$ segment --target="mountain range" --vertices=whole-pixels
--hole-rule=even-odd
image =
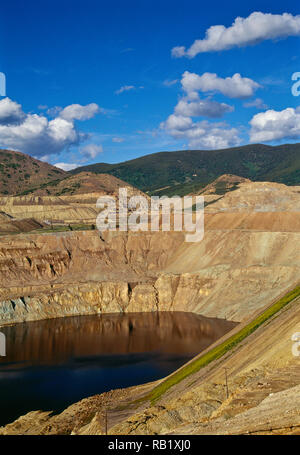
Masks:
[[[53,194],[58,192],[75,194],[80,182],[76,181],[76,175],[88,172],[92,179],[92,174],[109,174],[120,179],[149,194],[171,196],[176,194],[181,196],[192,193],[199,193],[206,186],[225,174],[231,174],[254,181],[272,181],[289,185],[297,185],[300,181],[300,143],[275,146],[256,144],[220,150],[189,150],[153,153],[131,160],[115,164],[99,163],[83,166],[67,172],[22,153],[6,150],[0,150],[0,195]]]
[[[233,174],[256,181],[273,181],[290,185],[294,185],[300,183],[300,143],[275,146],[256,144],[220,150],[203,151],[199,150],[190,150],[154,153],[131,160],[115,164],[99,163],[77,168],[71,172],[75,174],[84,171],[111,174],[150,194],[161,195],[183,195],[196,192],[222,175],[227,174]]]

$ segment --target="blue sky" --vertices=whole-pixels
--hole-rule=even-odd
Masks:
[[[55,164],[60,162],[64,168],[96,162],[117,162],[164,150],[220,148],[253,142],[275,144],[300,141],[300,124],[299,98],[291,95],[292,74],[300,71],[300,19],[296,1],[274,2],[265,1],[237,2],[211,2],[166,0],[136,1],[57,0],[34,1],[12,0],[1,6],[0,31],[0,71],[6,74],[6,97],[0,97],[0,147],[19,150]],[[213,29],[210,38],[205,37],[207,30],[214,25],[223,25],[220,38],[215,43],[217,29]],[[232,26],[237,17],[245,18],[246,22]],[[200,44],[192,46],[195,40],[201,40]],[[259,16],[250,16],[255,12],[259,12]]]

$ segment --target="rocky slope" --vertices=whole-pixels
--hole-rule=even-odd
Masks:
[[[238,188],[241,183],[248,183],[252,182],[249,179],[242,177],[230,174],[224,174],[202,189],[201,189],[196,193],[192,193],[190,194],[218,195],[222,195],[228,191],[232,191]]]
[[[237,188],[206,208],[204,240],[194,244],[186,243],[182,232],[118,232],[102,233],[91,231],[23,235],[0,237],[0,325],[24,321],[72,315],[112,312],[161,311],[192,311],[206,316],[223,318],[244,324],[258,312],[298,283],[300,274],[300,224],[299,187],[286,187],[279,184],[241,182]],[[60,433],[103,434],[103,406],[110,406],[110,434],[125,434],[245,432],[248,427],[250,432],[285,433],[298,431],[299,425],[292,400],[297,396],[300,380],[298,359],[291,355],[291,335],[299,331],[300,309],[299,298],[223,357],[172,387],[154,404],[146,399],[136,402],[154,388],[154,384],[113,392],[85,400],[72,406],[58,416],[51,416],[47,413],[32,413],[0,431],[7,433],[55,434]],[[224,367],[228,370],[230,397],[226,398],[224,386]],[[287,413],[281,424],[276,406],[281,406]],[[240,431],[235,417],[239,413],[241,417]],[[271,392],[277,396],[268,399]]]
[[[126,188],[128,197],[142,195],[147,198],[145,194],[123,181],[112,176],[105,174],[96,175],[88,172],[84,172],[77,175],[66,178],[60,182],[57,181],[42,185],[39,189],[31,191],[27,191],[27,194],[22,196],[12,196],[0,197],[0,210],[14,220],[27,220],[32,218],[39,222],[45,221],[54,224],[72,224],[76,223],[85,224],[95,224],[99,209],[96,208],[96,203],[99,197],[104,196],[114,196],[118,202],[119,196],[119,188]],[[2,225],[2,221],[0,217],[0,232],[9,232],[8,225]]]
[[[207,207],[207,211],[216,212],[287,212],[300,212],[300,186],[287,186],[282,184],[266,182],[244,182],[239,184],[236,190],[227,192],[224,196],[220,198],[213,204]]]
[[[136,194],[143,194],[142,192],[120,179],[108,174],[94,174],[91,172],[82,172],[75,175],[71,175],[61,181],[56,183],[55,185],[50,182],[42,185],[41,187],[30,192],[33,196],[67,196],[95,194],[104,195],[117,195],[119,188],[128,188],[129,195]],[[70,198],[70,200],[74,200],[77,198]]]
[[[154,405],[149,403],[138,411],[131,411],[131,415],[125,418],[117,417],[117,409],[112,412],[110,434],[224,434],[269,433],[276,432],[285,434],[300,431],[299,413],[297,409],[300,378],[299,358],[293,357],[291,349],[291,336],[299,327],[300,308],[298,299],[287,309],[247,338],[235,349],[231,351],[220,360],[192,375],[175,385],[158,400]],[[104,431],[95,418],[88,424],[75,432],[81,434],[89,434],[90,430],[95,434],[100,434]],[[229,394],[226,398],[224,368],[226,368],[228,378]],[[120,422],[114,423],[113,415]],[[154,388],[150,383],[149,388]]]
[[[42,184],[52,181],[58,182],[68,176],[68,173],[45,162],[40,161],[26,154],[8,150],[0,150],[0,195],[15,195],[39,186]]]
[[[154,311],[158,310],[193,311],[207,316],[224,318],[240,321],[287,289],[298,280],[300,268],[299,250],[294,246],[299,245],[300,214],[282,214],[279,220],[267,212],[258,217],[254,214],[247,218],[238,214],[226,214],[225,219],[218,214],[207,214],[204,240],[196,244],[185,244],[183,232],[134,233],[112,233],[100,235],[97,231],[21,235],[17,237],[6,236],[0,240],[1,314],[1,323],[58,316],[105,311]],[[294,222],[291,228],[291,218]]]
[[[179,232],[109,233],[101,235],[97,230],[91,231],[20,235],[16,237],[2,237],[0,241],[0,296],[2,303],[1,321],[6,322],[100,311],[142,311],[167,310],[192,311],[213,317],[219,317],[240,321],[298,281],[300,264],[299,248],[300,222],[300,211],[296,212],[298,197],[297,187],[283,187],[277,184],[242,183],[240,188],[225,195],[221,208],[218,201],[209,207],[215,207],[214,214],[206,210],[204,240],[196,244],[184,242],[184,234]],[[243,210],[230,212],[232,200],[238,201],[241,193],[247,196],[252,212],[243,206]],[[270,208],[270,200],[277,212],[254,211],[258,204],[261,209],[263,202]],[[106,303],[111,298],[111,305],[105,310]],[[47,211],[47,205],[41,207]]]

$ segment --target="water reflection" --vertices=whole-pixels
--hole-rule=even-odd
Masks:
[[[7,339],[7,357],[0,357],[0,426],[31,410],[39,409],[60,411],[70,404],[82,398],[116,388],[125,387],[154,380],[167,375],[229,331],[235,324],[228,321],[203,317],[189,313],[164,313],[111,314],[92,316],[82,316],[24,323],[1,328]]]

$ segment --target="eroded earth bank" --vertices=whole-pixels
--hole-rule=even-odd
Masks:
[[[282,297],[299,286],[300,266],[300,229],[299,188],[270,183],[255,183],[246,181],[221,197],[209,196],[205,217],[205,235],[201,242],[194,244],[185,243],[184,234],[179,232],[101,233],[95,230],[7,235],[0,238],[0,325],[71,315],[128,312],[183,311],[240,322],[231,333],[218,341],[217,345],[236,333]],[[52,416],[50,412],[32,412],[1,429],[0,434],[71,434],[103,434],[103,410],[109,407],[109,433],[116,434],[211,433],[231,434],[248,433],[300,433],[300,378],[299,357],[293,357],[291,336],[300,330],[300,309],[296,291],[295,298],[223,355],[182,377],[177,375],[170,387],[158,388],[165,380],[126,389],[113,391],[86,399],[73,405],[57,416]],[[227,398],[224,381],[224,367],[228,373],[229,393]]]

